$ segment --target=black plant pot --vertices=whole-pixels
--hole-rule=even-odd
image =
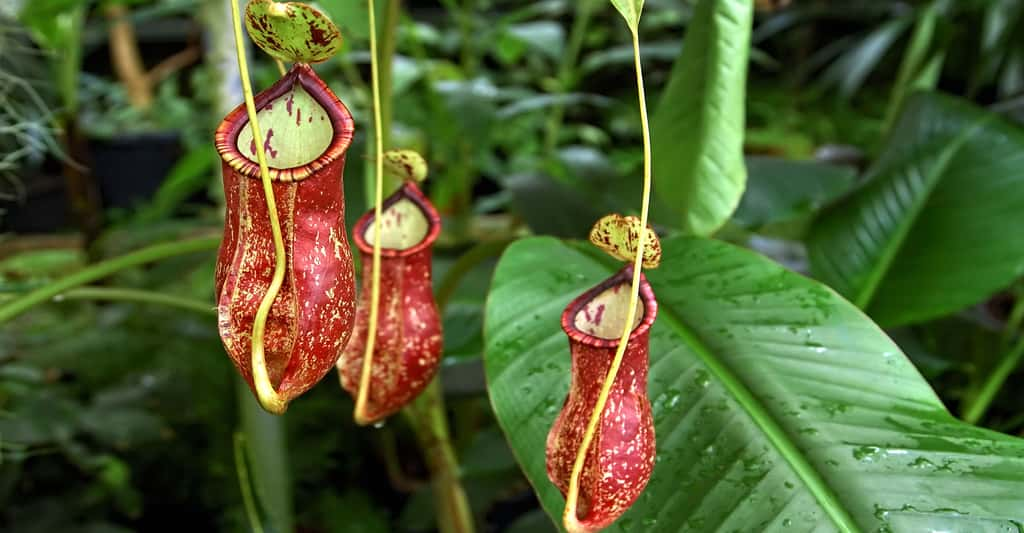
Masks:
[[[103,208],[130,208],[152,197],[170,171],[182,155],[183,150],[179,132],[127,133],[115,138],[90,140],[93,177],[99,187]]]
[[[5,211],[0,217],[0,232],[31,233],[50,233],[73,226],[73,222],[67,196],[67,190],[63,177],[56,173],[35,172],[27,176],[19,178],[24,189],[24,196],[17,200],[0,200],[0,207]]]

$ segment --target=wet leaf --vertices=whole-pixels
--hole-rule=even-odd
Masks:
[[[663,268],[646,273],[659,302],[659,313],[651,331],[649,393],[656,425],[658,457],[651,482],[634,506],[606,532],[819,531],[1017,531],[1024,520],[1024,509],[1015,495],[1024,490],[1024,440],[971,426],[953,417],[897,345],[855,307],[823,285],[792,272],[752,252],[715,240],[678,236],[664,242]],[[522,240],[509,247],[497,267],[488,299],[485,323],[485,366],[492,405],[514,453],[548,514],[558,521],[564,501],[545,473],[545,439],[569,388],[569,348],[559,318],[568,302],[611,274],[615,267],[560,241],[547,237]]]
[[[1014,282],[1024,271],[1024,162],[1024,132],[1020,127],[966,101],[933,93],[919,93],[909,98],[877,162],[868,170],[864,184],[838,204],[824,210],[814,222],[807,240],[812,272],[886,326],[918,323],[974,305]]]

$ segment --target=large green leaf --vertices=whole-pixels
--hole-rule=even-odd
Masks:
[[[848,166],[838,166],[811,160],[792,160],[770,157],[755,156],[747,158],[746,163],[749,173],[747,188],[733,218],[738,224],[747,229],[756,230],[773,223],[789,221],[803,217],[809,217],[819,208],[849,190],[855,184],[856,170]]]
[[[709,235],[723,225],[738,205],[745,186],[746,173],[743,161],[744,108],[747,64],[754,4],[749,0],[701,0],[695,7],[684,41],[682,53],[676,63],[652,120],[653,170],[659,199],[682,213],[683,231],[698,235]]]
[[[665,241],[662,267],[648,275],[659,301],[659,313],[651,334],[650,394],[656,425],[659,458],[645,493],[610,531],[706,531],[1017,532],[1024,525],[1024,441],[962,423],[951,416],[899,348],[860,311],[827,288],[751,252],[716,240],[681,236]],[[613,270],[591,255],[551,238],[533,238],[513,244],[499,263],[488,300],[485,324],[487,378],[493,407],[517,457],[551,517],[560,517],[564,500],[545,474],[545,438],[569,387],[568,342],[559,325],[559,315],[571,299],[610,275]]]
[[[936,94],[919,93],[909,99],[884,152],[867,177],[866,184],[840,204],[826,211],[815,223],[808,240],[810,260],[815,274],[863,309],[877,321],[887,326],[916,322],[944,315],[978,302],[1007,285],[1024,272],[1024,160],[1024,130],[962,100]]]

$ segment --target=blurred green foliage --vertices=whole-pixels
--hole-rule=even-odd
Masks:
[[[478,243],[535,234],[581,238],[602,213],[637,211],[642,156],[628,31],[607,1],[448,0],[404,3],[394,42],[391,146],[416,149],[431,162],[427,189],[446,219],[434,270],[439,285],[461,255]],[[0,529],[7,531],[156,531],[188,525],[201,530],[246,531],[247,526],[231,444],[240,423],[234,371],[220,346],[214,321],[205,316],[129,303],[66,301],[41,307],[0,328]],[[817,217],[861,185],[863,167],[886,149],[887,128],[905,96],[920,88],[941,89],[1013,118],[1024,117],[1024,6],[1011,0],[931,2],[793,0],[788,7],[756,14],[750,57],[745,139],[747,189],[738,210],[718,237],[748,246],[797,269],[808,268],[802,239]],[[219,226],[217,196],[219,163],[212,148],[217,66],[198,64],[159,84],[155,106],[144,114],[127,106],[123,89],[105,66],[105,23],[94,0],[21,2],[22,46],[34,37],[32,77],[48,108],[78,116],[91,134],[109,136],[146,129],[179,131],[184,152],[149,200],[110,215],[107,231],[87,250],[6,253],[4,246],[27,237],[0,235],[0,301],[80,267],[86,261]],[[350,422],[351,402],[330,377],[292,406],[285,420],[296,523],[301,531],[432,531],[435,523],[425,465],[406,424],[397,418],[381,430],[358,429]],[[445,311],[445,388],[454,437],[473,511],[482,531],[542,531],[550,528],[491,415],[480,368],[483,309],[495,261],[489,258],[463,275]],[[976,395],[1016,332],[1007,323],[1021,292],[1007,289],[984,303],[894,331],[894,337],[949,406]],[[366,14],[361,2],[320,1],[342,29],[347,51],[316,69],[354,113],[359,128],[346,165],[349,223],[365,211],[362,175],[369,114]],[[657,102],[684,47],[693,1],[647,0],[639,31],[650,102]],[[167,292],[212,303],[212,257],[191,257],[124,272],[104,284]],[[202,27],[190,0],[141,0],[130,5],[142,39],[177,23]],[[1010,434],[1024,431],[1024,400],[1009,392],[1022,385],[1020,373],[1011,375],[983,423]],[[254,83],[265,88],[277,78],[276,66],[257,56]],[[36,137],[59,154],[59,124],[45,123]],[[655,211],[652,221],[663,233],[678,229],[676,217]],[[19,162],[19,177],[46,165],[41,156]]]

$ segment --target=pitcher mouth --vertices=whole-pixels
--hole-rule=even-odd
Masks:
[[[436,240],[439,235],[441,227],[440,215],[420,190],[415,183],[407,181],[394,193],[384,200],[381,208],[386,217],[389,209],[404,201],[411,203],[416,208],[426,224],[422,238],[414,244],[402,247],[387,247],[382,242],[381,251],[381,257],[393,258],[409,256],[417,253],[431,246]],[[357,221],[353,229],[353,239],[361,252],[367,254],[373,254],[373,243],[366,239],[367,231],[372,229],[374,218],[374,210],[370,210]]]
[[[622,323],[615,325],[616,332],[613,338],[606,338],[580,329],[577,325],[577,318],[586,311],[586,306],[609,290],[619,286],[626,291],[630,289],[633,273],[633,265],[627,265],[618,272],[573,300],[563,312],[561,322],[562,328],[569,337],[583,344],[601,348],[614,348],[618,346],[622,332]],[[629,343],[646,334],[655,320],[657,313],[657,303],[653,291],[645,276],[641,272],[638,303],[640,313],[629,336]],[[605,311],[599,308],[598,313]],[[600,318],[594,317],[599,322]]]
[[[257,111],[261,111],[270,103],[292,90],[297,84],[310,95],[326,114],[333,129],[333,134],[326,148],[310,162],[289,168],[268,168],[272,180],[286,182],[296,182],[310,177],[322,168],[342,158],[352,142],[354,130],[354,121],[348,109],[317,75],[309,65],[296,64],[287,74],[269,88],[256,96],[255,105]],[[260,179],[259,163],[240,152],[236,144],[243,129],[249,127],[249,119],[244,102],[230,112],[215,131],[215,146],[222,159],[233,169],[250,178]],[[262,131],[266,142],[268,131]]]

